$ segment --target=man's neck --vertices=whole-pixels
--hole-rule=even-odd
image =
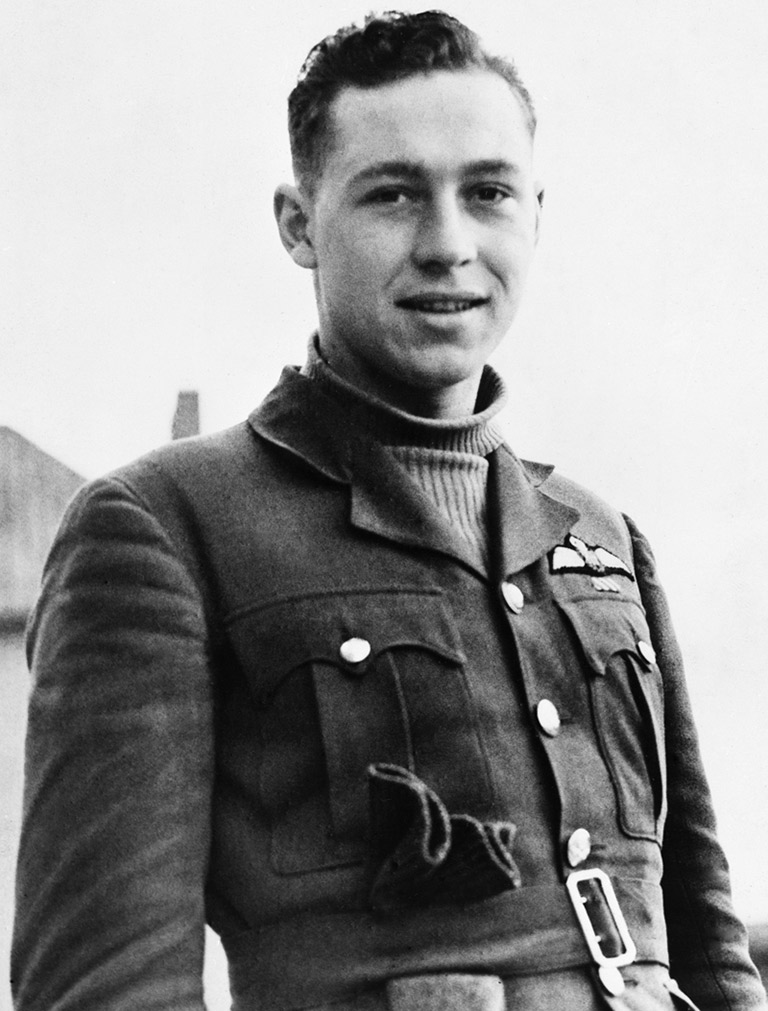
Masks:
[[[372,388],[372,384],[367,384],[367,391],[391,406],[415,416],[436,420],[449,420],[469,417],[475,413],[480,377],[478,376],[453,385],[432,390],[428,389],[416,389],[401,385],[381,383],[378,390]],[[346,377],[360,388],[366,388],[359,382],[350,377]]]
[[[316,336],[309,345],[307,360],[302,370],[304,374],[317,382],[337,400],[347,406],[354,418],[350,423],[359,426],[377,441],[393,446],[410,446],[485,456],[494,450],[504,440],[492,422],[505,402],[504,384],[491,367],[485,369],[481,378],[475,404],[463,415],[446,419],[434,418],[400,407],[394,406],[385,399],[361,388],[339,375],[321,356]]]
[[[436,420],[449,420],[469,417],[475,413],[479,387],[483,369],[469,377],[448,385],[433,388],[415,387],[402,379],[387,376],[374,368],[366,368],[363,363],[348,359],[345,355],[323,349],[322,357],[335,374],[355,388],[393,408],[418,417]]]

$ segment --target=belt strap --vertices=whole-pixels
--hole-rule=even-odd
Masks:
[[[580,967],[548,973],[504,978],[453,974],[425,977],[429,984],[426,995],[414,977],[396,982],[405,984],[395,997],[397,1004],[393,1004],[392,985],[376,987],[348,1000],[313,1006],[309,1011],[433,1011],[434,997],[443,1002],[436,1005],[439,1011],[495,1011],[501,998],[504,1011],[560,1008],[584,1011],[670,1011],[674,1008],[687,1011],[699,1010],[669,977],[666,967],[652,963],[634,964],[625,970],[629,984],[624,994],[617,997],[607,994],[588,968]],[[478,1007],[476,1001],[478,996],[491,1002],[487,1007]],[[433,1002],[425,1005],[418,1002],[424,999]],[[465,1004],[467,998],[475,1003]]]
[[[421,976],[405,977],[389,980],[386,985],[387,1002],[389,1011],[446,1011],[451,1008],[460,1011],[506,1011],[504,984],[499,976],[446,973]]]
[[[229,961],[233,1011],[259,1006],[285,1011],[344,1000],[394,977],[445,972],[454,973],[486,971],[503,977],[590,964],[591,956],[564,886],[523,887],[475,904],[428,908],[377,916],[368,912],[303,915],[221,939]],[[667,963],[666,935],[660,886],[640,879],[611,879],[637,949],[637,960]]]

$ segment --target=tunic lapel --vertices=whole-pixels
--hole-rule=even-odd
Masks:
[[[536,464],[527,469],[506,446],[502,446],[490,457],[489,494],[489,524],[492,539],[491,556],[499,559],[498,575],[504,577],[520,571],[540,558],[558,544],[579,518],[579,511],[547,495],[534,482],[545,477],[549,470]]]
[[[278,385],[250,417],[251,426],[257,434],[299,458],[326,477],[351,487],[350,521],[352,526],[403,545],[437,551],[455,558],[485,577],[482,561],[382,446],[365,438],[362,419],[356,419],[354,411],[344,410],[313,383],[294,369],[286,367]]]
[[[482,576],[486,576],[482,561],[471,546],[383,448],[377,445],[358,444],[354,455],[352,488],[351,521],[353,526],[404,545],[436,551],[459,560]]]

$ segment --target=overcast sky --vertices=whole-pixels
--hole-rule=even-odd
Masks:
[[[764,736],[768,703],[768,546],[763,519],[768,501],[768,436],[766,414],[768,291],[768,7],[764,0],[469,0],[445,5],[480,31],[495,50],[514,56],[540,108],[539,167],[547,189],[542,236],[524,307],[495,363],[511,386],[506,432],[520,454],[552,462],[634,516],[655,545],[689,663],[689,675],[741,912],[750,919],[768,919],[763,853],[768,829],[768,762]],[[314,41],[368,9],[342,0],[255,2],[200,0],[5,0],[0,27],[0,93],[2,108],[0,423],[10,425],[89,478],[167,440],[177,389],[199,389],[205,431],[239,422],[274,383],[284,362],[301,362],[313,321],[310,275],[292,265],[279,243],[270,210],[274,185],[290,176],[283,107],[299,64]]]

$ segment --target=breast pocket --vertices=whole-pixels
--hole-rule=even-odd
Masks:
[[[439,592],[391,590],[337,592],[283,601],[258,610],[239,621],[236,635],[258,706],[263,758],[259,777],[261,797],[272,826],[272,865],[281,873],[295,873],[353,863],[362,859],[368,827],[368,766],[382,762],[399,765],[415,773],[443,796],[457,780],[469,779],[482,798],[489,792],[489,778],[480,743],[464,668],[465,657],[445,601]]]
[[[601,598],[560,603],[577,638],[589,671],[589,694],[595,727],[602,753],[611,777],[617,798],[621,828],[628,836],[661,840],[666,810],[666,769],[664,743],[664,703],[662,678],[651,642],[650,633],[642,609],[632,601]]]

